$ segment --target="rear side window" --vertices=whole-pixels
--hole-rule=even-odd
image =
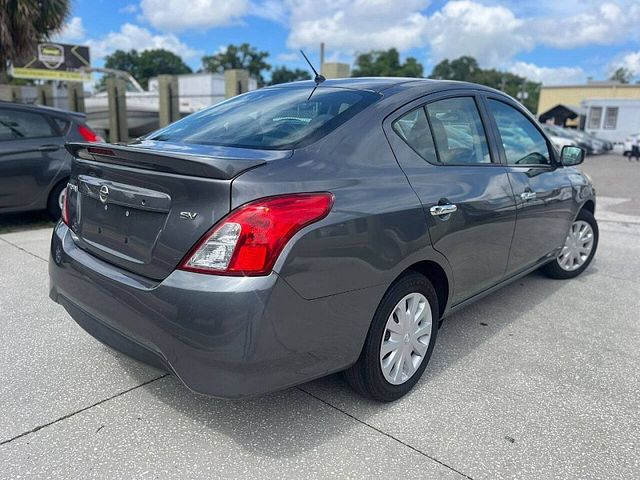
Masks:
[[[53,118],[54,122],[63,136],[67,133],[70,123],[69,121],[62,118],[57,117]]]
[[[23,139],[43,137],[49,137],[58,135],[54,131],[51,125],[44,116],[34,113],[8,109],[0,109],[0,141],[18,140]]]
[[[434,143],[430,131],[426,115],[424,108],[420,107],[403,115],[393,123],[393,129],[410,147],[424,159],[432,163],[437,163],[438,160],[436,155]]]
[[[327,134],[377,100],[380,96],[376,93],[326,87],[310,88],[306,87],[292,88],[283,88],[263,89],[233,98],[185,118],[149,136],[152,140],[252,148],[283,149],[310,143]]]
[[[473,97],[459,97],[440,100],[426,105],[426,110],[441,163],[457,165],[472,164],[491,164],[491,159],[487,141],[479,112]]]
[[[497,124],[508,164],[519,165],[550,165],[549,149],[545,138],[532,122],[520,112],[514,108],[500,101],[489,99],[488,104]]]

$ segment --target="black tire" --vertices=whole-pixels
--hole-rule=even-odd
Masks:
[[[361,354],[357,362],[345,372],[345,377],[352,388],[360,394],[381,402],[389,402],[399,399],[410,391],[420,379],[430,359],[436,340],[439,322],[439,311],[437,295],[430,281],[424,276],[416,272],[410,272],[399,278],[388,290],[382,299],[374,316]],[[420,293],[426,297],[431,308],[432,322],[431,334],[425,356],[413,375],[400,385],[389,383],[384,377],[380,363],[380,349],[388,318],[397,304],[407,295],[415,292]]]
[[[581,267],[572,271],[567,271],[560,266],[557,259],[556,259],[542,267],[541,271],[550,278],[557,279],[569,279],[574,278],[581,274],[589,265],[593,259],[597,249],[599,236],[598,224],[592,213],[584,209],[579,212],[576,221],[581,220],[586,222],[592,227],[594,239],[593,247],[587,259]]]
[[[59,196],[66,187],[67,181],[65,180],[58,183],[53,189],[50,193],[48,198],[47,205],[47,212],[51,219],[55,221],[59,220],[61,216],[61,209],[59,205]]]

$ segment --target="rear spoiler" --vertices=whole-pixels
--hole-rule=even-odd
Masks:
[[[143,142],[131,145],[120,145],[101,143],[68,142],[65,146],[72,156],[79,159],[169,173],[200,177],[229,180],[249,169],[265,164],[268,160],[290,156],[291,151],[257,150],[243,149],[230,147],[180,146],[158,142]]]

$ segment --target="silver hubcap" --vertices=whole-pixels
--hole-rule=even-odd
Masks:
[[[60,193],[58,198],[58,202],[60,210],[62,211],[64,207],[64,200],[66,189],[65,187]]]
[[[423,361],[427,351],[432,331],[432,318],[430,305],[425,296],[419,293],[411,293],[398,302],[387,321],[383,335],[380,352],[380,365],[385,379],[390,383],[396,385],[402,384],[412,377]]]
[[[565,241],[564,247],[556,259],[561,268],[566,271],[573,271],[578,269],[586,262],[590,255],[593,248],[594,240],[593,228],[586,222],[581,219],[573,223]]]

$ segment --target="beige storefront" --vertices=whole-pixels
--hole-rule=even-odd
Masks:
[[[541,88],[537,112],[539,116],[544,114],[555,107],[561,105],[569,108],[574,107],[577,109],[583,107],[583,101],[594,99],[640,99],[640,84],[624,84],[613,82],[593,82],[582,85],[550,86],[544,86]],[[575,123],[575,121],[567,124]]]

